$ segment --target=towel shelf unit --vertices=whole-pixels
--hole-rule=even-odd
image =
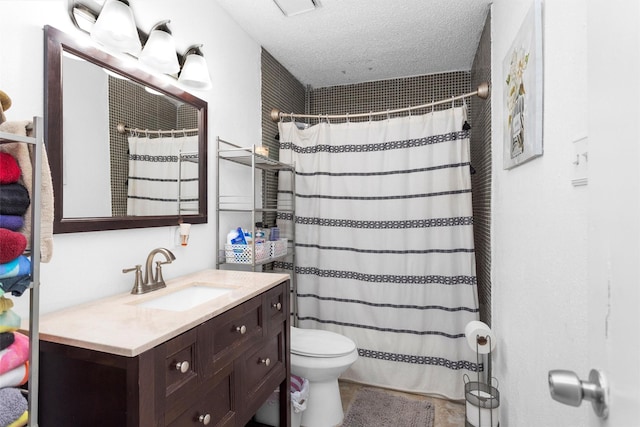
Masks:
[[[269,197],[259,193],[256,183],[259,173],[277,173],[280,178],[284,172],[292,175],[287,186],[286,193],[295,194],[295,165],[284,163],[259,153],[256,145],[244,147],[217,137],[217,194],[216,211],[219,236],[216,242],[216,268],[248,268],[254,271],[263,271],[265,265],[275,266],[275,262],[287,265],[285,273],[290,269],[291,283],[291,308],[295,324],[297,309],[297,290],[295,274],[295,198],[291,197],[290,201],[281,200],[276,197]],[[257,245],[254,238],[248,245],[231,245],[226,242],[221,246],[221,240],[225,239],[229,230],[222,227],[232,218],[240,223],[234,223],[234,228],[240,225],[251,231],[252,237],[256,235],[256,223],[265,221],[265,215],[279,218],[287,224],[287,232],[278,238],[261,245]],[[243,193],[238,189],[243,187],[241,180],[249,181],[245,178],[248,167],[250,171],[250,190]]]
[[[28,332],[30,345],[29,354],[28,401],[28,427],[37,427],[38,423],[39,366],[39,326],[40,276],[40,258],[41,194],[42,172],[42,151],[44,147],[44,126],[42,117],[33,117],[33,137],[26,137],[0,131],[0,144],[13,143],[25,143],[33,146],[32,184],[31,205],[31,230],[29,242],[29,250],[26,254],[31,257],[31,278],[29,288],[30,294]]]

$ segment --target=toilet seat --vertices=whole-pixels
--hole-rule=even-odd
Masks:
[[[303,356],[322,358],[338,357],[348,355],[356,350],[356,345],[352,340],[344,336],[330,331],[307,329],[303,329],[292,327],[291,332],[290,349],[291,353]]]

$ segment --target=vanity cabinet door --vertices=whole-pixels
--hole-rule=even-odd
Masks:
[[[257,410],[278,386],[282,382],[282,378],[286,375],[285,366],[284,343],[284,334],[281,332],[268,339],[261,345],[252,349],[243,359],[243,380],[241,401],[245,402],[247,413],[254,414]]]

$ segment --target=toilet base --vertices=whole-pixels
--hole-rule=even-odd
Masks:
[[[309,398],[307,402],[307,408],[302,412],[301,427],[335,427],[342,423],[344,416],[338,383],[337,379],[327,381],[309,382]]]

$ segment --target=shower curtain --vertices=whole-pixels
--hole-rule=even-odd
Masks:
[[[473,236],[469,150],[469,134],[464,106],[427,114],[375,121],[332,124],[324,122],[301,130],[293,122],[280,122],[280,161],[295,164],[295,196],[282,192],[278,196],[285,204],[295,197],[295,263],[298,297],[298,327],[331,330],[354,339],[360,358],[341,378],[394,389],[438,395],[453,399],[463,399],[464,374],[476,376],[481,366],[465,340],[464,329],[467,323],[478,318],[478,311]],[[280,174],[280,188],[290,188],[290,174]],[[294,230],[287,230],[287,222],[279,220],[282,232],[290,235]]]
[[[160,215],[174,215],[197,212],[198,200],[198,164],[197,160],[198,136],[176,136],[152,138],[145,136],[130,136],[128,140],[129,144],[129,160],[127,214],[139,216]]]

